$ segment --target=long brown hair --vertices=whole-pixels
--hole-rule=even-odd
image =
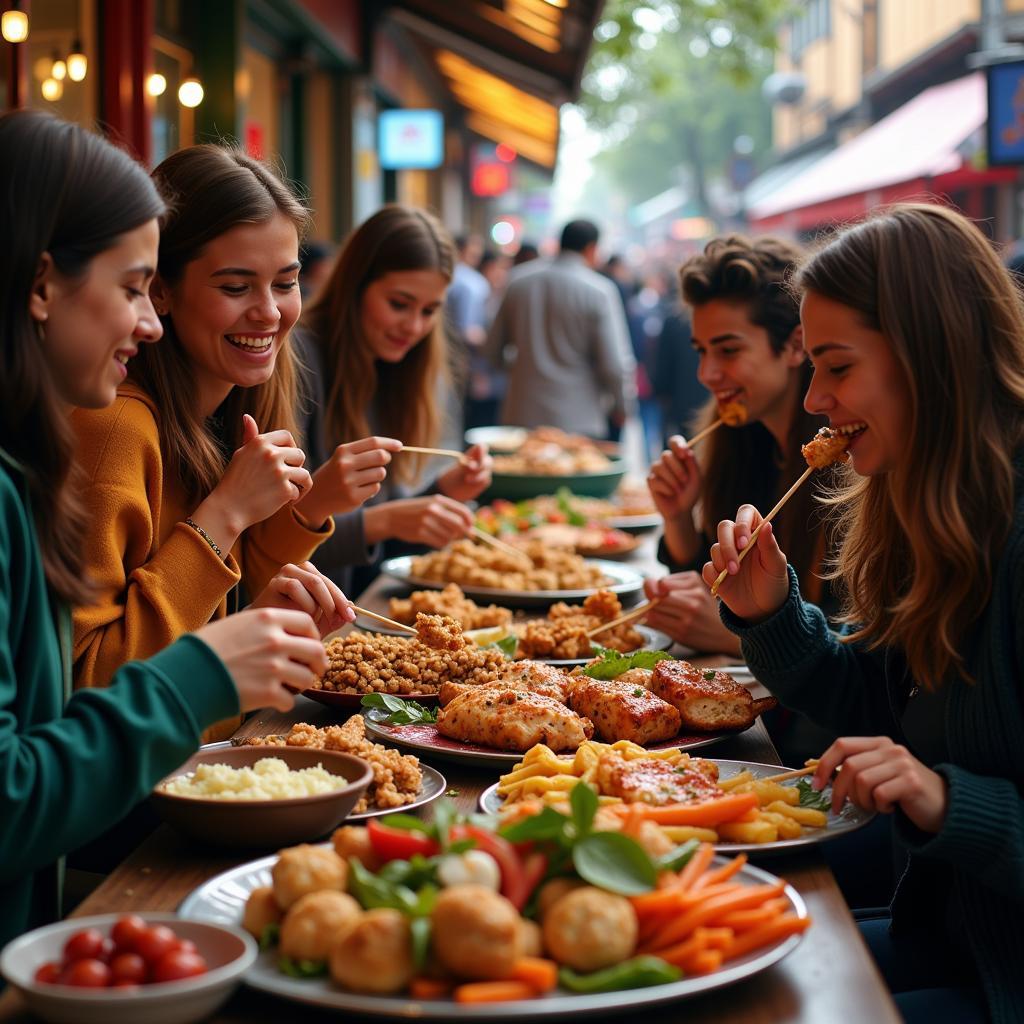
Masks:
[[[0,446],[18,462],[26,481],[46,579],[55,596],[71,604],[86,604],[92,596],[84,574],[84,541],[88,520],[75,485],[72,432],[64,402],[52,380],[39,334],[45,331],[29,314],[29,299],[43,254],[49,253],[58,272],[71,280],[86,278],[93,258],[117,244],[119,237],[161,215],[164,206],[144,170],[127,155],[93,133],[40,112],[16,111],[0,117],[0,308]]]
[[[934,690],[953,669],[968,680],[962,641],[989,601],[995,563],[1011,528],[1015,493],[1014,453],[1024,441],[1024,307],[1011,279],[981,232],[962,215],[939,205],[898,204],[843,232],[811,259],[796,278],[796,286],[855,309],[867,327],[883,333],[904,373],[910,397],[909,434],[897,468],[888,473],[863,479],[846,469],[844,486],[831,500],[842,536],[834,573],[844,586],[844,620],[858,627],[848,639],[862,639],[872,647],[893,646],[903,651],[915,682]]]
[[[190,360],[175,331],[172,316],[163,316],[164,338],[159,346],[143,346],[130,365],[129,377],[151,396],[159,409],[161,453],[166,464],[193,500],[207,495],[222,478],[228,455],[242,444],[242,414],[251,414],[263,432],[284,428],[298,436],[295,415],[297,392],[294,358],[287,337],[281,346],[271,378],[263,384],[249,388],[233,387],[224,404],[224,436],[218,440],[196,406]],[[179,282],[187,264],[198,257],[208,243],[238,225],[267,223],[279,212],[294,223],[301,242],[309,220],[308,210],[268,167],[236,149],[206,144],[178,151],[162,162],[152,176],[170,209],[161,225],[158,273],[169,287]]]
[[[451,238],[435,216],[418,209],[389,204],[373,215],[349,236],[323,289],[304,318],[321,352],[326,384],[325,439],[327,448],[370,434],[368,412],[374,400],[382,428],[409,445],[436,446],[441,422],[437,391],[448,372],[447,341],[441,316],[427,336],[398,363],[378,362],[364,337],[361,322],[362,298],[367,287],[389,272],[435,270],[450,283],[457,258]],[[395,463],[394,475],[403,481],[414,479],[420,468],[418,457]]]
[[[801,404],[813,371],[806,360],[798,370],[789,436],[781,452],[769,430],[760,421],[718,430],[703,442],[698,457],[704,479],[700,504],[701,529],[708,544],[713,544],[718,521],[732,517],[741,503],[752,503],[764,513],[807,467],[799,449],[825,421],[806,412]],[[686,302],[693,308],[717,299],[743,306],[751,322],[765,330],[772,350],[778,357],[799,325],[799,303],[788,287],[789,279],[805,256],[796,244],[769,236],[750,239],[741,235],[730,235],[710,240],[703,253],[693,257],[680,268],[681,291]],[[822,588],[818,571],[825,552],[825,539],[815,505],[814,488],[804,487],[791,500],[775,522],[781,544],[800,577],[805,596],[817,601]],[[718,404],[712,397],[697,414],[694,431],[718,420]]]

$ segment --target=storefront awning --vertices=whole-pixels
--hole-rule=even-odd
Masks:
[[[984,74],[978,72],[964,78],[930,88],[844,144],[748,208],[749,219],[760,228],[782,225],[797,229],[808,228],[829,218],[840,219],[864,212],[858,203],[843,202],[846,198],[879,192],[879,201],[889,201],[892,187],[905,183],[921,183],[926,189],[931,180],[960,170],[964,162],[960,149],[971,135],[983,126],[988,115]]]

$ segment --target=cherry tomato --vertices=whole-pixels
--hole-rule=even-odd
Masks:
[[[46,962],[38,968],[34,976],[34,980],[38,983],[43,984],[53,984],[57,982],[61,972],[61,965],[56,962]]]
[[[113,940],[109,938],[104,938],[101,949],[96,958],[105,963],[109,964],[114,955],[118,952],[117,948]]]
[[[171,950],[162,957],[153,967],[152,980],[157,983],[175,981],[203,974],[208,970],[205,960],[199,955],[185,950]]]
[[[182,938],[177,938],[175,946],[171,948],[174,951],[181,951],[198,954],[198,949],[195,943],[190,940]]]
[[[109,986],[111,975],[110,968],[103,962],[93,958],[74,960],[61,973],[58,983],[79,987],[101,988]]]
[[[140,984],[145,982],[147,975],[147,966],[145,961],[139,954],[130,952],[121,952],[114,956],[110,963],[110,967],[113,983],[126,982],[134,984]]]
[[[367,823],[367,832],[373,851],[382,863],[398,859],[407,860],[416,853],[426,857],[433,856],[439,852],[438,843],[421,832],[397,828],[380,824],[376,818],[371,818]]]
[[[130,989],[134,990],[139,988],[138,984],[129,980],[123,979],[111,981],[110,988]]]
[[[156,964],[163,956],[174,948],[178,940],[177,935],[168,927],[161,924],[146,928],[136,941],[135,950],[151,966]]]
[[[147,930],[147,925],[141,917],[129,914],[121,917],[116,921],[112,929],[111,938],[120,951],[134,951],[136,942],[142,933]]]
[[[89,928],[74,933],[66,942],[63,952],[64,960],[66,964],[85,959],[98,959],[103,951],[104,937],[97,929]]]

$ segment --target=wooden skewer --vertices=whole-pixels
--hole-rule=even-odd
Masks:
[[[532,568],[533,563],[528,554],[524,551],[498,539],[480,528],[473,526],[472,533],[476,539],[493,547],[509,556],[521,561],[529,561]]]
[[[410,625],[402,623],[377,613],[353,604],[352,607],[357,614],[409,633],[414,635],[418,635],[418,631]]]
[[[746,547],[739,553],[737,562],[741,563],[748,553],[754,548],[757,537],[764,524],[770,522],[790,498],[814,471],[814,467],[808,467],[804,472],[782,497],[752,533]],[[711,589],[712,596],[717,596],[718,589],[728,575],[728,569],[724,569],[718,576]]]
[[[610,621],[588,631],[587,635],[590,639],[610,629],[644,616],[661,602],[664,598],[656,598],[638,606]]]
[[[719,419],[698,432],[695,436],[686,440],[687,447],[691,447],[709,435],[724,423],[723,419]]]
[[[817,768],[818,761],[816,760],[802,769],[793,770],[755,780],[759,782],[780,782],[791,779],[813,775]]]
[[[429,447],[423,447],[407,445],[403,445],[399,452],[406,452],[447,457],[453,458],[462,461],[467,453],[454,450]]]

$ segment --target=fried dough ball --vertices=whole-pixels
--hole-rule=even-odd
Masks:
[[[441,964],[460,977],[484,979],[499,979],[510,975],[521,952],[520,916],[510,900],[481,885],[466,885],[443,890],[438,897],[433,913],[433,947]]]
[[[326,960],[334,943],[357,923],[362,914],[362,909],[353,897],[345,893],[329,890],[308,893],[295,902],[285,916],[281,926],[279,946],[281,954],[296,960]]]
[[[334,851],[308,844],[304,844],[281,851],[271,872],[275,899],[282,910],[287,910],[305,894],[322,890],[345,891],[347,884],[348,866]]]
[[[635,910],[626,898],[586,885],[565,895],[554,904],[543,919],[542,928],[545,948],[556,961],[582,972],[592,972],[622,962],[633,955],[637,941],[638,927]]]
[[[243,914],[242,927],[257,939],[261,939],[265,930],[268,925],[280,923],[282,916],[282,911],[275,899],[273,889],[268,886],[254,888],[246,902]]]
[[[519,941],[520,955],[524,957],[541,957],[543,953],[543,939],[540,925],[535,921],[521,917],[519,926],[520,932]]]
[[[366,870],[375,871],[379,868],[380,864],[370,841],[368,830],[365,826],[342,826],[333,833],[331,839],[336,854],[346,862],[350,858],[355,858]]]
[[[556,902],[569,893],[585,885],[581,880],[573,878],[554,878],[544,884],[538,893],[537,904],[537,916],[542,920]]]
[[[395,909],[373,909],[363,914],[354,926],[337,939],[331,948],[328,959],[331,977],[339,984],[352,991],[377,994],[391,994],[406,988],[415,974],[409,918]]]
[[[460,623],[452,617],[439,614],[427,614],[420,612],[416,614],[414,626],[417,632],[419,642],[432,649],[455,651],[465,648],[466,643]]]

